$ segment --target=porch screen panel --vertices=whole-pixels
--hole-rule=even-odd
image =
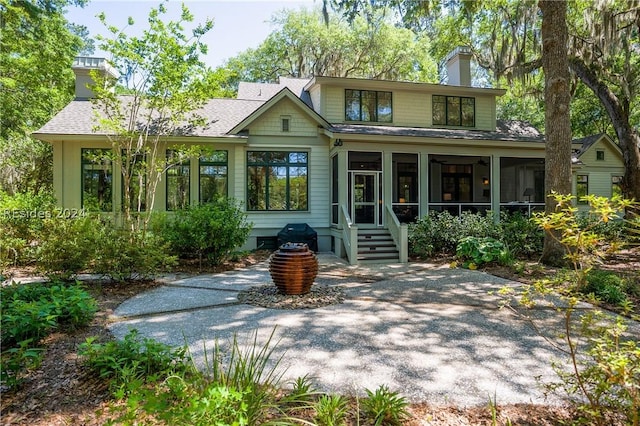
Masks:
[[[392,204],[393,210],[400,221],[404,223],[414,222],[419,215],[419,202],[418,198],[419,190],[418,161],[418,154],[398,154],[394,153],[392,158],[394,183],[393,188],[393,200]]]
[[[111,149],[82,149],[81,154],[82,160],[82,191],[81,196],[83,209],[103,211],[112,211],[113,203],[113,168],[110,156]]]

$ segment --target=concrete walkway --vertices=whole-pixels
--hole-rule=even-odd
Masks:
[[[319,254],[320,270],[316,284],[342,287],[347,296],[344,303],[315,309],[295,310],[278,310],[239,304],[236,293],[252,286],[272,283],[266,262],[247,269],[225,273],[164,280],[166,285],[136,296],[126,301],[116,309],[109,329],[120,339],[133,327],[143,335],[171,345],[188,345],[197,362],[203,366],[206,347],[209,357],[216,340],[225,348],[236,334],[240,342],[265,342],[275,328],[275,359],[281,356],[285,383],[305,375],[311,376],[320,390],[348,394],[363,394],[365,388],[372,390],[383,384],[399,392],[413,402],[423,401],[438,405],[452,404],[460,406],[483,405],[494,399],[499,403],[561,403],[559,399],[545,400],[538,378],[545,382],[557,379],[550,366],[552,360],[564,360],[565,356],[536,331],[537,327],[547,330],[560,329],[560,319],[555,310],[542,308],[536,311],[536,328],[509,309],[499,309],[498,297],[489,293],[506,285],[515,286],[519,284],[479,272],[425,264],[351,266],[331,254]]]

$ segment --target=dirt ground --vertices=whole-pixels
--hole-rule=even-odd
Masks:
[[[55,333],[45,340],[46,353],[40,367],[28,373],[19,389],[5,390],[1,393],[0,417],[2,425],[54,426],[59,425],[101,425],[108,421],[108,407],[113,401],[108,391],[106,383],[83,368],[77,355],[78,346],[89,336],[97,336],[104,341],[112,337],[106,327],[108,317],[120,303],[138,293],[160,285],[153,281],[122,284],[105,284],[95,283],[87,287],[99,302],[99,312],[89,327],[72,333]],[[495,423],[489,406],[473,407],[433,406],[427,403],[411,405],[410,410],[413,417],[405,423],[410,426],[427,425],[535,425],[539,426],[569,424],[575,415],[570,408],[523,404],[513,405],[498,405]],[[606,264],[610,267],[628,273],[640,285],[638,274],[640,270],[640,253],[636,252],[614,259]],[[268,258],[269,252],[258,252],[238,262],[229,262],[221,268],[205,270],[209,272],[228,270],[256,263]],[[532,267],[531,272],[517,277],[501,267],[487,272],[513,279],[528,280],[546,272]],[[182,272],[192,273],[198,270],[197,265],[185,264]],[[12,271],[14,275],[30,274],[28,270]]]

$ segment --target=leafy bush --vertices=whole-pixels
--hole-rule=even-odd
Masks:
[[[0,266],[11,264],[23,264],[33,260],[32,248],[42,234],[43,223],[42,219],[53,214],[55,201],[51,195],[46,194],[18,193],[12,196],[0,191],[0,227],[3,231],[0,235]]]
[[[247,222],[247,217],[237,203],[231,199],[221,198],[213,202],[176,211],[175,216],[159,215],[152,220],[151,229],[158,235],[170,243],[171,249],[181,257],[190,257],[194,255],[202,262],[204,258],[214,265],[220,264],[232,253],[234,249],[244,244],[253,226]]]
[[[51,218],[43,220],[43,238],[37,249],[37,267],[48,276],[57,279],[68,280],[72,276],[86,269],[95,255],[97,232],[102,225],[97,217],[89,216],[73,218]]]
[[[103,225],[96,238],[97,243],[92,269],[96,273],[104,275],[115,281],[122,282],[128,279],[141,279],[148,278],[152,275],[167,269],[175,264],[176,260],[175,256],[169,254],[169,245],[156,236],[149,234],[143,237],[142,233]]]
[[[458,244],[456,251],[457,256],[463,260],[463,266],[471,269],[475,269],[479,266],[486,263],[497,262],[504,265],[509,264],[512,259],[510,254],[503,243],[493,238],[487,237],[481,238],[469,236],[461,239]]]
[[[410,416],[407,410],[408,403],[404,397],[400,396],[397,392],[392,392],[386,385],[382,385],[373,392],[368,389],[365,390],[367,394],[367,398],[362,401],[362,405],[365,416],[373,420],[374,425],[401,425],[404,420]]]
[[[54,330],[60,328],[76,328],[89,324],[97,309],[96,301],[78,284],[64,285],[59,283],[47,284],[14,284],[0,288],[1,325],[2,367],[2,381],[12,386],[18,383],[19,373],[24,369],[38,364],[42,350],[37,347],[41,339],[45,337]]]
[[[453,216],[447,211],[441,212],[431,212],[426,216],[420,218],[414,223],[409,225],[409,248],[411,255],[428,257],[440,254],[454,254],[459,240],[464,237],[470,236],[481,237],[498,235],[498,229],[491,216],[468,212],[464,212],[459,216]]]
[[[539,297],[553,294],[561,299],[564,328],[561,334],[569,359],[569,370],[565,361],[554,365],[561,383],[547,385],[552,389],[561,389],[571,397],[590,424],[603,425],[611,424],[624,416],[627,424],[640,425],[640,348],[634,335],[629,334],[627,319],[623,316],[597,310],[581,310],[577,322],[574,315],[584,292],[615,288],[614,292],[606,291],[608,298],[612,294],[619,298],[618,290],[623,285],[606,273],[593,271],[594,265],[600,263],[606,255],[614,252],[621,246],[616,242],[608,241],[602,232],[602,225],[615,220],[618,212],[637,206],[634,202],[617,197],[607,198],[590,195],[583,198],[588,204],[590,221],[584,225],[573,202],[576,197],[553,193],[558,208],[552,213],[540,213],[535,215],[534,220],[564,247],[567,259],[573,268],[569,280],[557,278],[537,282],[523,291],[520,302],[532,306]],[[623,314],[631,316],[631,303],[620,302]]]
[[[95,337],[88,338],[79,348],[79,353],[84,359],[84,363],[101,377],[110,379],[113,387],[124,394],[128,394],[142,383],[149,383],[164,379],[177,372],[183,372],[187,370],[186,355],[186,347],[174,348],[151,339],[140,337],[137,330],[133,329],[121,340],[104,343],[95,343]]]
[[[626,281],[615,273],[601,270],[592,269],[587,273],[586,277],[587,285],[580,291],[584,294],[593,294],[599,299],[607,303],[615,305],[622,305],[627,299],[627,295],[626,293],[628,285]]]
[[[520,213],[510,214],[502,212],[500,222],[498,225],[499,230],[497,238],[504,243],[511,254],[515,258],[521,257],[530,258],[539,255],[543,250],[544,233],[536,223],[526,216]]]

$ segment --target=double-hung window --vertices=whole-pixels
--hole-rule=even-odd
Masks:
[[[211,202],[220,197],[226,197],[228,189],[228,151],[224,150],[217,150],[200,157],[199,162],[199,195],[200,203],[206,203]]]
[[[261,151],[247,151],[247,210],[252,211],[301,211],[308,210],[308,152]]]
[[[82,209],[105,211],[112,211],[113,204],[113,168],[109,149],[82,149]]]
[[[359,90],[345,89],[345,121],[377,122],[392,123],[392,96],[391,92],[363,90]]]
[[[468,127],[475,127],[475,98],[454,96],[432,95],[432,121],[433,125],[442,125]]]

